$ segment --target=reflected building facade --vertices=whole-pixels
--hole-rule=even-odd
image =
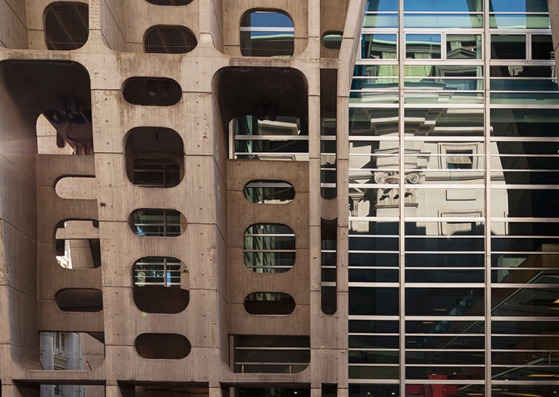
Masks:
[[[551,396],[558,392],[559,352],[557,312],[559,308],[558,237],[559,98],[547,1],[461,0],[450,1],[368,0],[350,95],[349,158],[349,395],[466,396],[488,395]]]

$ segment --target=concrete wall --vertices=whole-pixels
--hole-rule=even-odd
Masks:
[[[287,0],[263,2],[248,0],[195,0],[185,7],[152,5],[144,1],[89,0],[89,40],[76,51],[45,51],[42,19],[44,8],[53,1],[24,2],[0,0],[0,46],[0,62],[14,59],[72,61],[84,67],[90,77],[92,153],[85,155],[36,155],[35,111],[32,118],[14,91],[0,90],[0,241],[0,316],[0,341],[1,354],[0,369],[3,396],[37,394],[36,384],[51,385],[61,382],[85,385],[104,384],[106,396],[137,395],[148,382],[198,385],[212,396],[221,396],[228,387],[241,383],[265,385],[296,384],[312,388],[316,397],[323,383],[338,383],[341,395],[347,387],[347,299],[346,264],[339,258],[338,311],[330,317],[321,312],[320,237],[321,218],[339,218],[339,244],[347,233],[347,204],[343,177],[338,180],[340,200],[327,203],[320,196],[320,67],[339,69],[338,120],[339,132],[338,167],[348,167],[345,140],[347,91],[357,41],[353,40],[366,2],[335,1],[309,2]],[[291,69],[300,72],[307,84],[307,97],[301,99],[308,109],[309,162],[228,161],[228,129],[213,78],[226,67]],[[181,136],[184,146],[185,177],[178,186],[166,190],[133,186],[126,174],[124,146],[128,130],[143,126],[172,128]],[[230,367],[230,334],[307,334],[311,341],[311,365],[301,374],[235,374]],[[179,258],[188,270],[190,301],[187,308],[179,314],[144,313],[134,305],[132,267],[135,261],[145,256],[169,256]],[[265,281],[247,272],[242,262],[242,235],[247,226],[257,221],[278,221],[291,225],[297,236],[297,269]],[[287,59],[239,57],[239,23],[241,15],[252,8],[282,9],[295,20],[295,57]],[[98,220],[102,267],[61,268],[55,260],[55,231],[61,222],[73,219]],[[89,332],[98,339],[84,357],[94,365],[59,372],[39,369],[39,331]],[[181,86],[182,96],[176,105],[165,107],[131,105],[123,99],[122,86],[129,77],[171,77]],[[128,223],[130,214],[138,208],[162,208],[180,211],[186,219],[185,231],[176,238],[147,238],[134,235]],[[195,33],[199,46],[185,55],[142,54],[145,29],[156,24],[185,25]],[[281,209],[257,208],[242,197],[243,184],[251,178],[289,180],[297,189],[297,200]],[[137,336],[144,333],[174,333],[187,337],[193,349],[182,359],[157,360],[141,358],[134,347]],[[241,306],[245,296],[254,290],[288,292],[298,303],[290,318],[250,316]],[[62,311],[56,303],[56,293],[67,288],[101,290],[103,311]],[[323,32],[345,29],[342,50],[326,50],[319,45]],[[26,21],[16,34],[1,29],[19,26],[8,18]],[[14,37],[25,37],[25,45],[14,45]],[[60,177],[77,177],[57,187]],[[14,378],[25,381],[18,387],[13,386]],[[39,93],[32,103],[42,101]]]

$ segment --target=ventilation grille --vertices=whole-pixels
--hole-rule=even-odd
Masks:
[[[166,25],[159,25],[149,28],[147,31],[144,38],[145,53],[159,53],[178,54],[187,53],[193,50],[197,44],[196,38],[192,32],[184,26]]]
[[[179,84],[174,80],[166,78],[156,78],[134,77],[127,80],[124,85],[123,92],[124,99],[128,102],[135,105],[152,106],[170,106],[176,104],[180,99],[182,95],[182,90]]]
[[[46,9],[45,16],[45,39],[48,50],[61,50],[66,51],[78,49],[84,45],[88,38],[88,4],[73,2],[64,2],[62,3],[55,3]]]

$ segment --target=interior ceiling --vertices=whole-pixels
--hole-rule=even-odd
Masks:
[[[289,116],[298,117],[307,120],[307,110],[308,92],[306,79],[302,73],[296,69],[231,67],[220,70],[216,75],[214,85],[222,117],[226,124],[235,117],[246,115],[253,115],[257,113],[258,104],[275,104],[277,116]]]

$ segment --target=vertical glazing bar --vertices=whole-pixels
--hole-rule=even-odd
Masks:
[[[484,46],[484,68],[483,72],[484,84],[484,166],[485,176],[484,180],[485,194],[485,202],[484,206],[485,210],[485,226],[484,237],[485,241],[484,248],[485,254],[484,258],[485,272],[484,276],[485,326],[485,395],[490,397],[491,393],[491,302],[491,191],[490,187],[491,179],[491,150],[490,127],[490,69],[491,47],[490,22],[489,15],[489,0],[484,0],[483,8]]]
[[[399,144],[399,194],[400,198],[399,203],[399,325],[400,329],[399,338],[399,350],[400,372],[399,376],[400,384],[400,396],[406,396],[405,387],[406,368],[405,351],[405,287],[405,217],[404,183],[405,149],[404,135],[405,127],[404,96],[404,63],[405,57],[404,12],[404,0],[399,0],[398,9],[398,72],[398,122]]]

